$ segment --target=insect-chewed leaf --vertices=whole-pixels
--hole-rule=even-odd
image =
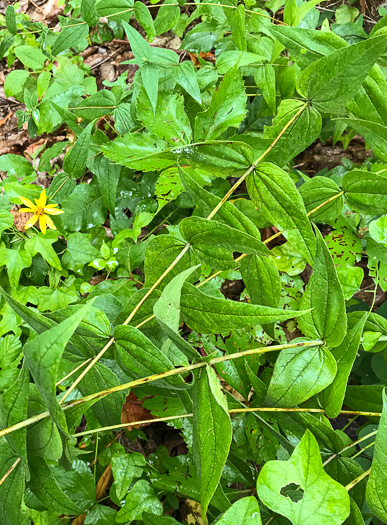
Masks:
[[[313,309],[304,316],[300,318],[299,323],[300,328],[307,337],[319,337],[333,347],[338,346],[345,337],[347,326],[345,303],[343,292],[329,251],[320,232],[316,228],[317,240],[317,251],[314,263],[312,275],[306,288],[300,304],[301,308]]]
[[[288,461],[269,461],[262,468],[257,483],[257,492],[262,502],[272,510],[288,518],[293,525],[303,525],[307,523],[311,525],[341,525],[350,513],[350,499],[345,488],[326,474],[323,468],[319,449],[316,439],[308,429]]]

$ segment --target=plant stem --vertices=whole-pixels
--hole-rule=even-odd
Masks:
[[[366,477],[370,474],[371,470],[371,466],[369,469],[364,472],[347,485],[346,484],[345,488],[348,492]]]
[[[350,444],[345,447],[339,452],[331,456],[325,461],[323,465],[324,467],[334,459],[344,452],[355,446],[360,443],[377,434],[377,430],[374,431],[366,435],[354,442]],[[361,413],[357,413],[356,411],[356,415],[364,415]],[[346,414],[349,411],[345,411]],[[381,414],[378,415],[381,416]]]
[[[13,464],[4,475],[0,480],[0,486],[3,484],[12,472],[17,466],[21,460],[21,458],[17,458],[15,462]]]

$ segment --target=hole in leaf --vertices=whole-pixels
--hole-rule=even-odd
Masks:
[[[281,488],[280,494],[283,496],[288,497],[292,502],[297,503],[304,498],[304,491],[301,487],[301,486],[294,483],[291,483]]]

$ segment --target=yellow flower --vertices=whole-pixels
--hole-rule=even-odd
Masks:
[[[39,219],[39,225],[42,232],[46,235],[46,226],[50,227],[51,229],[56,230],[52,220],[48,215],[58,215],[65,212],[61,210],[55,208],[58,204],[46,204],[47,200],[45,188],[40,195],[38,199],[35,199],[36,205],[32,203],[29,199],[19,196],[20,200],[29,208],[22,208],[18,211],[26,213],[34,213],[33,217],[29,219],[25,225],[25,229],[31,228]]]

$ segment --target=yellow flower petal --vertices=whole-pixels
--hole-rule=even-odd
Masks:
[[[21,208],[17,211],[24,213],[34,213],[34,209],[28,208]]]
[[[39,225],[41,230],[43,234],[46,234],[46,215],[45,217],[44,215],[39,217]]]
[[[44,211],[47,214],[54,215],[58,215],[62,213],[64,213],[64,211],[57,209],[48,209],[45,206]]]
[[[29,207],[35,209],[36,207],[30,200],[21,196],[19,196],[19,197],[23,203],[24,204]]]
[[[56,228],[51,218],[47,215],[45,216],[46,222],[48,227],[54,230],[56,230]]]
[[[46,194],[46,190],[44,189],[41,193],[38,199],[35,199],[36,205],[39,207],[45,207],[47,199]]]
[[[39,216],[35,215],[33,217],[29,219],[25,225],[25,229],[31,228],[37,221]]]

